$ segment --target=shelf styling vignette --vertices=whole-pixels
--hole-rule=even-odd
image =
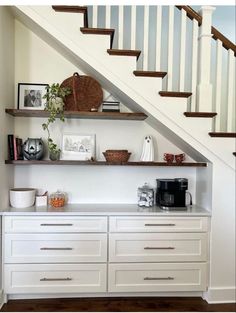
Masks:
[[[7,160],[6,159],[5,164],[18,165],[86,165],[91,166],[89,165],[96,166],[153,166],[158,167],[162,166],[169,167],[206,167],[208,163],[202,162],[184,162],[180,164],[174,163],[168,164],[170,163],[164,162],[142,162],[138,161],[122,162],[118,162],[96,161],[86,161],[64,160],[53,161],[47,160],[30,160],[32,161],[24,160]]]
[[[64,116],[65,118],[86,119],[97,119],[118,120],[145,120],[147,117],[147,115],[141,112],[97,112],[75,111],[64,111]],[[10,115],[16,117],[37,117],[44,118],[49,116],[49,112],[42,110],[10,109],[5,109],[5,112]]]

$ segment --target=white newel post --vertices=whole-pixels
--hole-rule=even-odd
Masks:
[[[211,32],[212,20],[212,14],[215,8],[211,6],[203,6],[200,11],[202,18],[202,23],[200,28],[199,43],[199,62],[198,69],[199,73],[198,77],[197,96],[197,107],[198,111],[203,112],[212,112],[212,86],[210,82],[211,60],[211,44],[212,36]]]

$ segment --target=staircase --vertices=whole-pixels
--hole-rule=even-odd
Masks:
[[[73,6],[63,6],[43,7],[31,6],[33,7],[20,7],[16,8],[16,14],[25,20],[25,15],[30,18],[35,28],[40,29],[40,35],[53,37],[54,44],[59,44],[63,46],[63,50],[76,55],[79,64],[84,66],[86,72],[98,80],[132,108],[139,109],[155,119],[187,143],[191,142],[195,149],[212,161],[216,157],[234,169],[235,164],[234,147],[236,134],[234,130],[233,85],[233,75],[230,65],[228,76],[228,103],[226,127],[223,131],[220,127],[221,121],[219,112],[212,110],[214,106],[209,104],[212,100],[212,88],[210,80],[210,61],[205,59],[206,47],[210,44],[211,40],[222,41],[221,46],[228,50],[228,64],[233,65],[232,56],[236,51],[235,46],[221,34],[213,28],[208,28],[211,21],[211,9],[207,8],[202,17],[187,6],[177,6],[181,11],[181,30],[186,35],[186,20],[189,16],[193,21],[192,58],[192,76],[197,76],[191,78],[191,93],[183,90],[186,84],[185,67],[186,36],[181,36],[180,57],[179,90],[173,91],[173,53],[173,12],[174,8],[169,6],[168,51],[168,58],[167,71],[162,71],[158,68],[154,71],[146,68],[149,62],[147,56],[148,38],[144,39],[143,68],[135,70],[137,61],[142,55],[142,51],[134,49],[129,50],[122,47],[113,48],[115,29],[108,28],[89,27],[87,7]],[[110,20],[111,7],[106,7],[106,26]],[[148,21],[148,7],[145,7],[144,18],[144,31]],[[97,7],[93,7],[93,23],[97,25]],[[119,26],[119,34],[118,43],[123,42],[124,32]],[[219,75],[223,65],[219,58],[217,65]],[[161,66],[160,57],[156,56],[156,67]],[[221,97],[219,89],[214,89],[217,97]],[[198,33],[200,31],[199,48],[197,50]],[[161,51],[161,42],[159,42],[156,49]],[[158,7],[157,16],[161,17],[160,7]],[[157,31],[162,29],[157,22]],[[119,19],[122,25],[122,11]],[[196,56],[200,53],[198,65]],[[135,45],[131,37],[131,47]],[[217,105],[220,112],[219,104],[217,99]],[[212,31],[214,40],[210,36]],[[149,36],[144,33],[144,38]],[[199,69],[197,74],[196,64]]]

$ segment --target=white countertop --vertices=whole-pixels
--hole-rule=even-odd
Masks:
[[[165,216],[211,216],[211,212],[205,209],[195,205],[189,206],[187,208],[172,208],[168,210],[164,210],[157,206],[149,207],[151,208],[140,207],[136,204],[69,204],[64,207],[60,208],[44,207],[31,207],[19,209],[14,208],[10,207],[6,210],[0,211],[0,215],[6,216],[7,215],[40,215],[69,215],[110,215],[142,215]]]

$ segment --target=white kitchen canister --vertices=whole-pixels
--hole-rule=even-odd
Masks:
[[[24,208],[29,207],[34,205],[35,201],[36,189],[30,188],[12,188],[14,189],[10,189],[10,205],[15,208]]]

